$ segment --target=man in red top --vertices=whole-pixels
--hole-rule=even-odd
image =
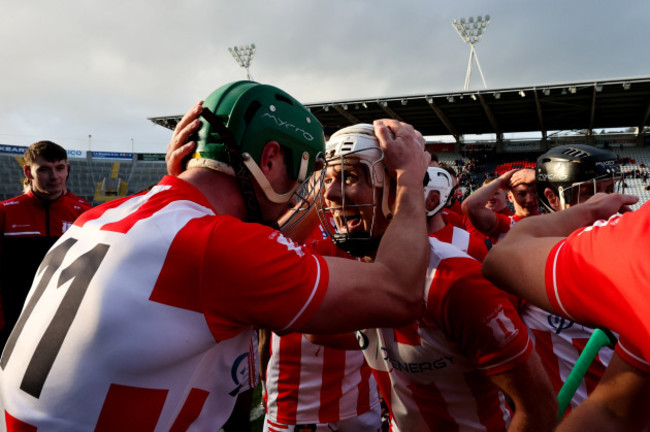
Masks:
[[[66,150],[57,144],[50,141],[40,141],[31,145],[24,153],[24,171],[26,182],[25,193],[0,203],[0,229],[2,233],[0,252],[0,277],[1,301],[5,316],[6,324],[0,333],[0,350],[3,346],[19,315],[39,264],[50,247],[72,224],[79,215],[91,207],[87,201],[67,191],[66,183],[69,172]]]
[[[493,181],[482,186],[463,201],[462,206],[463,211],[478,230],[489,237],[494,245],[501,239],[514,223],[526,217],[539,214],[538,203],[538,197],[535,182],[535,169],[522,169],[520,170],[511,170],[503,174]],[[485,206],[499,189],[508,189],[508,198],[515,208],[515,214],[511,216],[495,212]]]
[[[511,217],[514,213],[508,206],[508,197],[505,189],[499,188],[488,201],[486,204],[486,207],[496,213],[501,213]],[[486,185],[494,181],[499,177],[496,176],[488,176],[484,181],[482,185]]]

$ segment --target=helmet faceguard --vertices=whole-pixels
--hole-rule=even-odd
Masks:
[[[426,200],[430,192],[434,191],[438,193],[439,197],[439,201],[436,207],[426,213],[428,217],[432,217],[445,207],[450,200],[452,193],[455,189],[451,175],[447,170],[437,167],[429,167],[427,170],[427,177],[424,189],[424,196]]]
[[[197,140],[197,148],[187,168],[207,167],[237,178],[247,204],[248,214],[247,220],[261,222],[259,204],[252,186],[253,179],[259,186],[268,200],[274,203],[288,203],[295,192],[319,165],[323,164],[324,138],[322,125],[307,109],[291,96],[278,88],[249,81],[239,81],[221,87],[208,96],[203,104]],[[287,153],[290,174],[295,181],[294,187],[288,192],[276,193],[258,166],[265,145],[271,141],[276,141]]]
[[[547,188],[553,190],[559,199],[561,210],[573,203],[580,202],[580,195],[585,193],[592,195],[598,191],[598,182],[611,179],[616,190],[617,184],[622,178],[621,171],[617,156],[611,152],[586,145],[575,144],[557,146],[538,158],[536,168],[536,181],[539,199],[542,205],[549,211],[554,211],[543,191]]]
[[[340,195],[339,203],[325,202],[324,193],[319,196],[319,213],[324,229],[338,247],[355,256],[360,257],[374,255],[383,233],[376,233],[378,211],[382,211],[386,219],[390,219],[392,215],[388,202],[390,182],[383,163],[384,155],[375,136],[373,126],[369,124],[358,124],[340,130],[331,136],[326,147],[328,174],[337,176],[339,184],[330,187],[340,187],[340,191],[335,191]],[[352,169],[362,167],[369,185],[372,189],[372,202],[352,203],[346,196],[346,177]],[[349,229],[362,214],[371,215],[364,228]],[[337,225],[333,228],[329,222],[331,215]]]

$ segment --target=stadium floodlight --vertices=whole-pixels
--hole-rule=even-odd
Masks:
[[[464,90],[468,90],[470,86],[473,60],[475,61],[483,82],[484,88],[487,88],[486,82],[479,63],[475,48],[475,44],[479,41],[480,37],[485,33],[487,27],[490,22],[490,15],[484,15],[486,16],[471,17],[467,19],[463,18],[459,20],[455,19],[452,20],[452,26],[454,27],[462,41],[470,45],[470,52],[468,64],[465,81]]]
[[[249,70],[250,64],[254,56],[256,49],[255,44],[249,44],[251,45],[246,45],[231,47],[227,48],[237,63],[246,70],[248,80],[252,80]]]

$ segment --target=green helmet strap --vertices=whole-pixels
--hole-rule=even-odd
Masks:
[[[249,172],[245,165],[242,157],[234,141],[233,135],[225,125],[223,120],[212,112],[209,108],[203,107],[200,115],[219,133],[226,147],[230,166],[234,169],[236,178],[247,209],[247,214],[246,221],[264,224],[259,204]]]

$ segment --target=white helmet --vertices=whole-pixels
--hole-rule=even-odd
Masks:
[[[383,162],[384,154],[374,133],[374,127],[370,124],[358,124],[341,129],[332,135],[326,145],[326,151],[327,167],[348,164],[361,164],[366,167],[369,183],[373,190],[373,202],[362,204],[347,204],[344,191],[345,182],[341,180],[341,205],[327,207],[321,194],[319,213],[323,226],[335,244],[342,249],[355,256],[367,256],[375,251],[382,233],[374,233],[379,199],[377,194],[381,194],[381,210],[388,220],[392,217],[388,202],[390,180],[385,171],[385,167]],[[338,226],[334,229],[328,221],[331,214],[335,212],[346,214],[345,210],[353,207],[372,207],[372,220],[370,224],[369,232],[349,232],[342,226]],[[338,224],[348,225],[345,215]],[[345,170],[341,170],[341,174],[345,177]]]
[[[326,159],[335,163],[337,158],[351,157],[355,157],[359,158],[359,162],[367,166],[369,172],[371,177],[371,182],[374,186],[379,187],[383,186],[384,177],[383,152],[380,148],[378,141],[374,133],[374,127],[370,124],[361,123],[344,128],[334,133],[326,143]]]
[[[447,203],[454,187],[452,178],[449,172],[443,168],[435,167],[429,167],[427,170],[427,177],[424,189],[424,198],[426,199],[431,191],[436,191],[439,195],[439,202],[435,208],[426,212],[427,216],[433,216],[441,210]]]

